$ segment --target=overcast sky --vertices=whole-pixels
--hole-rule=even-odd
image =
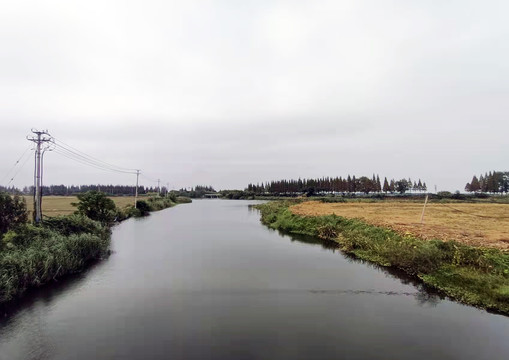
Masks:
[[[246,184],[286,178],[380,174],[381,177],[423,179],[431,190],[462,190],[473,175],[492,170],[508,170],[509,120],[509,2],[456,0],[244,1],[125,1],[36,1],[3,1],[0,6],[0,99],[1,139],[0,178],[7,172],[30,145],[26,138],[31,128],[46,129],[59,140],[104,161],[126,168],[139,168],[146,176],[141,183],[154,186],[149,178],[177,188],[203,184],[219,188],[245,188]],[[76,163],[56,153],[46,153],[44,184],[135,183],[135,175],[105,172]],[[11,184],[22,186],[33,183],[33,151],[25,164]]]

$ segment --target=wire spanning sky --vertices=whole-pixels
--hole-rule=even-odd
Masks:
[[[44,129],[71,146],[102,161],[126,169],[141,169],[149,186],[155,178],[175,189],[200,184],[222,188],[244,188],[248,183],[287,178],[378,174],[382,177],[423,179],[431,190],[462,190],[473,175],[492,170],[508,170],[509,90],[509,4],[505,1],[432,0],[284,1],[152,1],[4,1],[0,13],[0,118],[2,123],[0,173],[7,172],[30,144],[25,138],[32,127]],[[101,171],[48,151],[45,157],[44,184],[134,183],[136,175]],[[32,184],[33,164],[29,160],[13,181],[17,187]]]

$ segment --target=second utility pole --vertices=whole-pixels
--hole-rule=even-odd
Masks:
[[[136,170],[136,176],[137,174],[136,183],[135,196],[134,207],[137,208],[138,189],[138,184],[140,172],[140,170]]]

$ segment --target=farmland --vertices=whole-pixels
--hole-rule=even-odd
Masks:
[[[290,209],[294,214],[306,216],[317,216],[333,214],[348,218],[358,218],[372,225],[391,228],[401,234],[410,234],[425,240],[433,239],[454,240],[467,245],[489,247],[504,250],[509,250],[509,204],[469,203],[428,203],[422,225],[420,221],[423,207],[422,203],[400,201],[372,202],[321,203],[315,200],[294,205]]]
[[[72,202],[78,202],[77,197],[73,196],[47,196],[43,198],[42,205],[42,209],[44,216],[49,216],[68,215],[72,213],[76,210],[76,207],[72,206]],[[111,197],[115,204],[118,208],[123,208],[128,205],[134,205],[134,197],[130,196],[126,196],[124,197]],[[29,196],[24,196],[27,204],[27,209],[31,212],[33,209],[33,197]]]

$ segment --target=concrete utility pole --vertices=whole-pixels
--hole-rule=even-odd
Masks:
[[[135,196],[134,207],[137,208],[138,189],[138,185],[139,181],[140,170],[136,170],[136,176],[137,174],[136,183]]]
[[[43,131],[39,131],[33,128],[31,131],[37,136],[26,136],[28,140],[33,142],[36,144],[35,149],[35,158],[34,181],[34,185],[35,189],[34,194],[34,208],[33,219],[35,223],[39,223],[42,219],[42,210],[41,206],[42,202],[41,181],[42,176],[41,149],[41,145],[52,140],[47,130]]]
[[[43,189],[43,182],[44,162],[44,155],[46,151],[52,151],[51,144],[49,144],[42,150],[41,157],[40,168],[41,166],[41,171],[40,188],[41,186],[39,205],[40,203],[40,208],[42,209]]]

